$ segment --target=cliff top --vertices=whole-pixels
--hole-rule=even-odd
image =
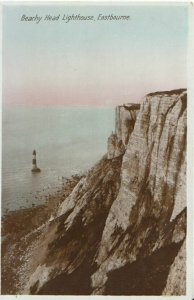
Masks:
[[[181,88],[183,89],[178,89],[167,91],[159,91],[147,94],[147,96],[165,95],[163,94],[165,94],[169,96],[183,93],[184,92],[188,90],[185,88]]]
[[[127,103],[122,105],[118,106],[120,107],[123,107],[128,110],[135,110],[133,109],[137,110],[140,109],[140,104],[138,103]]]

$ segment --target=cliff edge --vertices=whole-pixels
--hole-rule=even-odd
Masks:
[[[186,120],[187,95],[186,89],[153,93],[146,96],[142,104],[127,104],[116,108],[115,132],[109,137],[107,153],[88,173],[83,176],[78,181],[52,210],[51,216],[21,238],[20,243],[27,243],[25,255],[21,254],[21,263],[18,273],[18,281],[15,285],[15,293],[24,294],[60,295],[64,294],[77,295],[185,295],[186,289],[186,267],[185,263],[186,253],[185,247],[186,229]],[[4,288],[4,294],[9,293]]]

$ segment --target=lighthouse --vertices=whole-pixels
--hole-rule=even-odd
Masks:
[[[37,173],[41,171],[40,168],[37,167],[36,152],[36,150],[33,150],[32,156],[33,155],[32,163],[32,167],[31,171],[34,173]]]

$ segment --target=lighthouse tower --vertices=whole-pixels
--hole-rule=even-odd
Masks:
[[[32,163],[32,167],[31,171],[35,173],[42,171],[37,167],[36,152],[36,150],[33,150],[32,156],[33,155]]]

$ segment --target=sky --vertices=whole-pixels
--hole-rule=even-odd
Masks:
[[[97,5],[50,5],[4,5],[3,10],[3,104],[15,105],[46,106],[51,105],[109,107],[129,102],[140,102],[146,93],[187,87],[187,56],[188,22],[188,3],[179,4],[173,3],[144,5],[140,4],[106,5],[101,4]],[[93,15],[96,21],[71,21],[67,23],[62,21],[63,15]],[[125,15],[130,16],[129,21],[97,21],[98,14],[107,15]],[[31,21],[20,21],[23,15],[30,17],[43,17],[39,23]],[[54,16],[60,16],[58,21],[42,21],[47,14]]]

